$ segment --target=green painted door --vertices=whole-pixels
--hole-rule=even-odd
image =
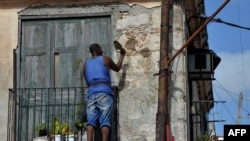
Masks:
[[[105,54],[110,56],[111,52],[112,39],[111,30],[111,20],[110,16],[97,17],[58,18],[48,19],[40,18],[34,19],[21,19],[20,26],[21,31],[19,36],[20,42],[19,46],[17,50],[18,54],[17,61],[17,88],[43,88],[39,90],[24,92],[19,98],[18,121],[18,140],[22,141],[31,140],[34,136],[34,129],[38,121],[49,123],[52,121],[55,116],[59,116],[61,121],[64,120],[62,113],[65,111],[74,111],[74,106],[71,110],[69,106],[73,102],[77,103],[81,98],[70,99],[77,92],[73,91],[68,91],[65,95],[59,91],[55,92],[55,89],[49,90],[44,90],[47,88],[56,88],[79,87],[84,86],[84,81],[82,77],[82,66],[85,60],[90,57],[89,49],[89,45],[93,43],[99,43],[103,48]],[[75,116],[74,112],[71,114],[67,114],[66,118]],[[53,96],[58,92],[60,97]],[[62,106],[65,102],[68,107]],[[54,107],[51,105],[59,105]]]
[[[91,17],[87,18],[78,18],[56,19],[51,19],[45,20],[41,19],[35,20],[23,20],[21,23],[21,34],[20,59],[19,78],[17,83],[20,88],[37,88],[60,87],[77,87],[82,86],[82,82],[81,67],[86,58],[90,57],[89,49],[88,48],[91,43],[99,43],[103,48],[106,55],[110,55],[110,49],[112,44],[111,27],[111,22],[110,17]]]

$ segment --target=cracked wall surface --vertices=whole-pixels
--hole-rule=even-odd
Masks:
[[[35,8],[12,9],[0,10],[0,36],[5,38],[0,38],[0,45],[1,69],[0,78],[1,93],[0,112],[4,113],[1,118],[0,122],[5,132],[0,132],[0,138],[6,138],[8,97],[8,88],[12,87],[13,74],[10,73],[13,69],[12,59],[13,61],[12,49],[16,47],[17,43],[18,20],[17,13],[21,13],[25,15],[54,14],[70,14],[93,13],[111,13],[113,40],[118,40],[127,51],[122,70],[118,73],[112,73],[114,80],[114,85],[118,86],[119,92],[118,136],[120,141],[132,141],[140,138],[146,141],[155,141],[155,129],[158,98],[158,76],[152,76],[159,71],[158,63],[159,61],[161,13],[161,8],[158,3],[147,7],[135,4],[131,5],[122,4],[118,5],[100,6],[74,7],[65,7],[61,8],[53,7],[44,7],[42,6]],[[171,126],[172,134],[179,140],[185,140],[186,128],[185,97],[187,92],[186,87],[185,52],[178,57],[174,63],[173,68],[174,73],[172,77],[170,90],[172,94],[170,98],[171,110]],[[171,39],[170,47],[175,51],[182,45],[185,39],[185,32],[182,7],[175,4],[173,11],[172,27],[173,33]],[[111,57],[115,60],[119,58],[119,53],[114,50]],[[5,29],[12,29],[7,31]]]

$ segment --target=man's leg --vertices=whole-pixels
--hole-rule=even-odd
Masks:
[[[93,141],[93,137],[94,127],[90,125],[88,125],[87,128],[87,141]]]
[[[95,104],[98,100],[95,95],[91,95],[89,98],[88,96],[86,109],[87,115],[87,141],[93,141],[93,137],[94,129],[96,125],[96,122],[99,116],[99,111]]]
[[[107,126],[103,126],[101,129],[102,135],[102,141],[108,141],[109,137],[109,128]]]
[[[102,139],[102,141],[108,141],[109,139],[109,127],[111,126],[110,123],[111,114],[113,103],[113,97],[111,95],[103,93],[101,96],[101,98],[97,106],[98,106],[99,109],[101,114],[100,113],[99,121],[101,125]]]

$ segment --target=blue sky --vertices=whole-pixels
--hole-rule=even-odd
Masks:
[[[227,120],[224,122],[215,122],[216,134],[223,137],[223,129],[224,125],[231,124],[236,124],[237,119],[238,107],[239,95],[242,91],[243,95],[243,105],[241,111],[242,118],[240,118],[240,124],[246,124],[250,125],[250,30],[243,29],[226,25],[221,23],[214,22],[210,22],[207,27],[208,33],[208,38],[209,48],[216,52],[217,55],[222,59],[219,65],[215,71],[215,76],[216,80],[213,81],[213,89],[214,97],[215,101],[226,101],[226,103],[217,103],[214,107],[210,112],[209,116],[210,120]],[[219,18],[224,21],[246,27],[250,28],[250,0],[231,0],[214,19]],[[213,13],[225,0],[205,0],[206,16],[211,16]]]

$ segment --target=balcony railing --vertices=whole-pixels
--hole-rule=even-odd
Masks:
[[[86,87],[81,87],[67,88],[31,88],[9,89],[9,95],[8,118],[8,134],[7,141],[33,141],[39,134],[37,129],[42,123],[46,128],[46,133],[45,137],[48,140],[55,140],[55,135],[60,135],[60,141],[72,141],[66,136],[70,134],[74,141],[78,141],[83,140],[83,136],[84,130],[78,127],[77,124],[80,120],[82,123],[86,122],[85,105],[85,97]],[[114,103],[113,114],[111,119],[112,123],[110,141],[116,141],[116,125],[117,120],[116,116],[117,108],[117,89],[113,86],[114,94]],[[95,135],[95,141],[99,140],[100,136],[97,131]]]

